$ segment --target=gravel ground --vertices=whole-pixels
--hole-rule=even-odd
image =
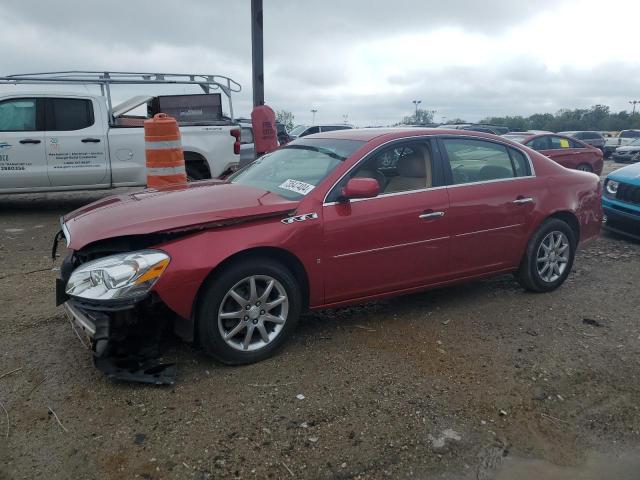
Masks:
[[[531,479],[598,478],[637,479],[640,468],[640,326],[638,321],[640,244],[605,234],[580,252],[568,281],[557,291],[542,295],[526,293],[508,276],[358,306],[306,315],[292,341],[279,356],[255,365],[233,368],[220,366],[190,346],[170,339],[165,358],[179,363],[178,383],[172,388],[113,383],[100,374],[59,308],[54,307],[54,276],[49,254],[59,215],[107,194],[82,192],[74,194],[0,196],[0,399],[9,419],[0,407],[0,479],[67,479],[354,478]]]

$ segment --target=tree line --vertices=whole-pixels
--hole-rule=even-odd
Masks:
[[[627,111],[611,112],[610,107],[603,105],[595,105],[587,109],[563,109],[554,114],[548,113],[540,113],[531,115],[527,117],[520,116],[488,117],[478,122],[507,126],[511,131],[543,130],[556,132],[582,130],[609,131],[618,131],[626,129],[640,129],[640,113],[633,114]]]

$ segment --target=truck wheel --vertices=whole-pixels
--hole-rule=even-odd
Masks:
[[[187,181],[190,182],[196,181],[204,179],[204,177],[198,165],[193,163],[186,163],[185,168],[186,169]]]
[[[516,278],[524,289],[535,292],[548,292],[557,288],[565,281],[571,270],[573,264],[577,242],[569,225],[560,219],[553,218],[545,221],[533,235],[529,241]]]
[[[299,285],[290,271],[280,263],[266,258],[258,258],[233,264],[218,275],[206,286],[196,317],[197,331],[200,344],[207,353],[223,363],[231,365],[249,364],[263,360],[273,355],[286,341],[297,325],[301,309],[302,302]]]

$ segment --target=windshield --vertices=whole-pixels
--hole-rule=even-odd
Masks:
[[[619,135],[620,138],[633,138],[640,137],[640,130],[625,130],[627,131],[622,131]]]
[[[297,136],[301,133],[306,129],[309,128],[305,125],[299,125],[295,127],[289,132],[290,135]]]
[[[309,193],[343,161],[366,142],[351,140],[321,139],[299,139],[277,150],[258,159],[229,178],[229,182],[260,188],[293,200],[300,199]]]

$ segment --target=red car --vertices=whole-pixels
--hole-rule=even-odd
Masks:
[[[523,144],[541,153],[567,168],[590,172],[601,175],[603,167],[603,154],[601,150],[577,139],[561,135],[551,133],[539,134],[525,134],[506,134],[505,137],[509,139]]]
[[[523,145],[480,132],[415,129],[370,129],[335,131],[301,138],[253,162],[224,181],[202,181],[160,190],[149,190],[102,199],[63,217],[63,231],[72,253],[64,260],[58,285],[58,298],[75,322],[91,337],[96,358],[115,356],[155,335],[163,318],[170,318],[179,337],[197,341],[207,353],[227,364],[242,364],[259,361],[272,355],[292,333],[302,312],[368,301],[505,273],[513,272],[524,288],[543,293],[559,287],[568,276],[579,244],[598,235],[602,219],[599,181],[595,175],[566,169]]]

